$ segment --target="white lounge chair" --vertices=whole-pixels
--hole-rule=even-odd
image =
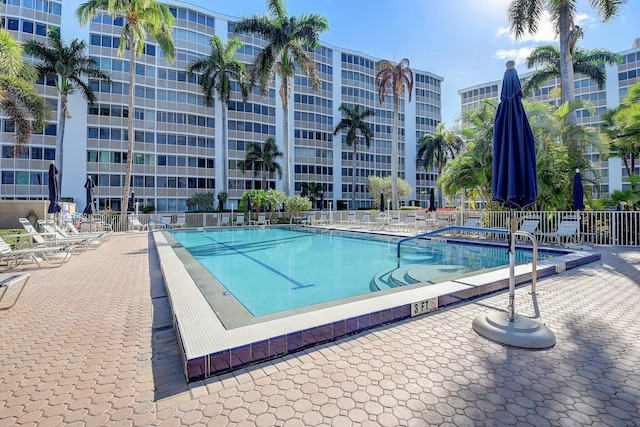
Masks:
[[[258,219],[251,222],[254,225],[268,225],[271,223],[270,222],[266,217],[266,213],[258,213],[257,218]]]
[[[177,219],[175,224],[171,224],[175,227],[185,228],[186,226],[186,215],[182,214],[178,215],[177,214]]]
[[[223,214],[220,218],[220,220],[218,224],[220,226],[228,226],[232,225],[231,221],[230,216],[229,214]]]
[[[341,225],[345,225],[348,227],[357,224],[356,220],[356,216],[355,213],[348,213],[346,221]]]
[[[46,233],[54,236],[54,243],[68,243],[77,245],[81,245],[87,248],[93,247],[94,248],[100,245],[103,241],[99,238],[95,237],[78,236],[78,237],[66,235],[59,232],[54,225],[47,222],[43,220],[39,220],[38,224]]]
[[[10,293],[15,296],[13,298],[13,302],[9,305],[4,304],[0,307],[0,311],[7,310],[13,307],[16,303],[30,278],[30,274],[14,274],[10,275],[0,275],[0,289],[2,289],[2,293],[0,295],[0,302],[4,299],[10,287],[14,285],[19,286],[19,290]]]
[[[47,229],[42,233],[37,231],[27,218],[19,218],[19,221],[24,228],[36,244],[40,245],[51,246],[72,245],[75,251],[82,251],[88,247],[87,239],[81,238],[65,238],[61,235],[51,228]]]
[[[370,226],[371,222],[371,216],[369,213],[365,213],[359,222],[359,227],[361,227],[366,228]]]
[[[535,236],[540,221],[537,219],[524,219],[517,231],[525,232]],[[525,242],[529,240],[527,237],[521,236],[516,235],[516,240]]]
[[[541,240],[546,241],[555,240],[556,245],[560,245],[564,242],[569,243],[569,242],[578,243],[579,237],[580,220],[577,218],[564,218],[560,223],[556,231],[554,232],[539,232],[535,235],[541,237]]]
[[[320,217],[320,219],[316,220],[315,220],[311,223],[315,225],[320,225],[329,224],[330,220],[329,222],[328,213],[326,212],[321,212]]]
[[[30,247],[22,249],[12,249],[1,236],[0,238],[0,265],[3,267],[3,271],[9,270],[19,266],[25,263],[35,263],[40,269],[44,266],[40,263],[44,261],[55,266],[59,266],[68,261],[72,254],[72,246],[42,246]],[[24,235],[13,235],[8,237],[27,237]],[[56,262],[53,260],[59,260]]]
[[[141,231],[143,230],[147,230],[147,224],[145,224],[141,223],[137,217],[129,217],[129,223],[131,227],[135,230]]]
[[[238,226],[244,225],[245,221],[245,214],[243,213],[241,214],[237,214],[234,222],[233,225]]]

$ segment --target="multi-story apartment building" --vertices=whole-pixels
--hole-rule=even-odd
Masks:
[[[629,88],[638,82],[640,74],[640,39],[635,39],[631,49],[619,53],[622,57],[622,62],[617,65],[605,67],[607,78],[606,86],[602,89],[582,74],[576,74],[574,80],[576,98],[589,101],[594,107],[593,115],[586,110],[578,110],[578,123],[583,125],[597,127],[602,122],[601,117],[607,110],[617,108],[628,93]],[[586,185],[586,189],[590,189],[594,198],[607,196],[616,190],[624,189],[628,184],[623,179],[628,175],[620,158],[615,157],[605,158],[591,147],[586,147],[586,154],[591,166],[591,170],[585,171],[583,176],[597,185]],[[477,108],[483,99],[499,99],[501,89],[502,79],[462,89],[458,91],[461,101],[461,111]],[[548,81],[528,97],[528,101],[541,101],[559,105],[560,101],[554,89],[560,87],[560,78]],[[524,72],[520,74],[522,82],[531,76],[532,72]],[[638,167],[636,173],[640,173],[640,167]]]
[[[215,34],[225,40],[239,36],[245,44],[236,55],[249,66],[266,41],[250,33],[237,35],[232,31],[236,18],[177,1],[164,2],[176,18],[173,30],[176,58],[174,62],[168,62],[153,39],[148,40],[144,54],[136,60],[135,88],[129,88],[128,51],[122,59],[116,55],[124,20],[101,15],[81,29],[73,17],[77,2],[13,0],[6,2],[2,21],[18,40],[36,39],[45,43],[46,26],[61,28],[62,39],[78,38],[88,40],[89,52],[111,76],[112,83],[95,80],[89,82],[97,96],[97,104],[89,105],[77,94],[69,98],[71,118],[67,120],[61,197],[72,197],[80,208],[85,204],[84,182],[89,174],[97,184],[95,194],[100,208],[120,209],[123,194],[127,141],[127,120],[132,113],[135,118],[135,141],[132,189],[141,206],[154,205],[158,211],[184,211],[187,198],[198,192],[219,192],[222,187],[222,151],[228,152],[228,206],[236,205],[245,190],[262,187],[262,178],[250,171],[243,173],[237,164],[245,158],[248,141],[262,143],[271,136],[280,146],[283,135],[283,112],[278,92],[280,82],[276,80],[265,97],[254,91],[244,103],[238,86],[233,87],[228,117],[228,144],[224,146],[221,135],[222,123],[220,100],[211,108],[205,107],[198,76],[190,76],[186,71],[193,60],[210,53],[210,37]],[[380,195],[369,195],[366,186],[368,175],[390,175],[393,104],[391,100],[379,104],[375,80],[377,57],[322,43],[312,53],[321,81],[320,91],[314,91],[305,75],[298,70],[295,77],[290,115],[290,161],[295,193],[300,193],[304,183],[320,183],[324,191],[325,208],[346,207],[351,198],[353,165],[356,161],[356,207],[375,205]],[[55,136],[57,131],[58,99],[53,81],[41,81],[38,86],[52,108],[52,122],[42,134],[34,135],[28,151],[20,158],[9,157],[12,138],[11,122],[3,118],[0,139],[2,147],[0,197],[6,199],[43,199],[47,197],[46,176],[50,160],[55,160]],[[400,106],[399,155],[400,175],[412,185],[415,193],[410,197],[427,206],[429,189],[434,186],[435,175],[416,168],[415,158],[417,141],[425,132],[433,132],[441,119],[441,86],[443,78],[427,71],[414,70],[415,80],[412,102],[402,99]],[[342,103],[360,105],[374,109],[376,114],[369,122],[375,136],[370,148],[359,141],[356,158],[340,134],[334,138],[333,131],[341,119],[339,108]],[[128,111],[128,90],[135,91],[135,112]],[[268,187],[282,189],[282,183],[276,175],[268,178]]]

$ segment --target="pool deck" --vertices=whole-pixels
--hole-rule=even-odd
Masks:
[[[118,233],[96,250],[77,255],[62,267],[33,270],[26,266],[13,271],[32,274],[16,306],[0,313],[0,425],[213,425],[301,426],[322,425],[420,426],[425,425],[640,425],[640,324],[640,250],[636,248],[596,247],[602,260],[539,280],[535,301],[527,286],[516,290],[516,312],[543,321],[557,335],[556,347],[536,351],[505,347],[475,334],[470,323],[479,314],[506,308],[507,294],[502,292],[419,317],[384,326],[223,375],[187,384],[162,277],[157,268],[157,256],[149,253],[147,233]]]

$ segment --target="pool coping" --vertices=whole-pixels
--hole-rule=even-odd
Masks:
[[[172,312],[172,317],[181,351],[184,374],[189,383],[234,370],[256,363],[280,357],[317,345],[342,338],[383,325],[431,313],[437,310],[507,289],[509,285],[509,267],[421,287],[417,287],[330,307],[322,307],[315,311],[302,313],[227,330],[223,325],[162,232],[154,231],[152,235]],[[537,261],[537,280],[601,259],[601,254],[585,251],[551,248],[564,254],[554,258]],[[531,282],[532,263],[515,266],[516,287]]]

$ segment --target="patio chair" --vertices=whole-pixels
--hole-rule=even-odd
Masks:
[[[220,226],[228,226],[232,225],[231,221],[230,216],[229,214],[223,214],[220,219],[219,223],[217,224]]]
[[[245,221],[245,214],[243,213],[239,214],[237,214],[234,222],[233,225],[238,226],[244,225]]]
[[[4,305],[0,307],[0,311],[7,310],[13,307],[16,303],[30,278],[30,274],[16,274],[14,275],[0,275],[0,287],[3,291],[0,295],[0,302],[3,300],[12,285],[16,285],[19,286],[19,290],[10,292],[13,296],[13,302],[9,305]]]
[[[348,213],[346,221],[342,224],[348,227],[351,226],[356,225],[356,217],[355,213]]]
[[[129,223],[132,229],[139,231],[146,230],[147,230],[147,224],[145,224],[141,223],[137,217],[129,217]]]
[[[525,232],[535,236],[540,221],[537,219],[524,219],[518,230],[519,231]],[[527,237],[521,236],[516,235],[516,241],[520,241],[525,242],[529,240]]]
[[[3,272],[19,266],[25,263],[35,263],[39,268],[43,268],[42,261],[46,261],[49,264],[59,266],[68,261],[72,255],[72,246],[39,246],[20,249],[12,249],[1,236],[0,238],[0,265],[4,267]],[[24,236],[23,235],[3,236],[6,237]],[[62,261],[56,262],[52,261],[57,259]]]
[[[258,213],[257,220],[252,221],[252,224],[255,225],[268,225],[271,223],[270,222],[266,217],[266,213]]]
[[[48,234],[54,235],[54,243],[58,242],[65,243],[85,245],[87,247],[99,247],[102,243],[102,239],[95,236],[70,236],[56,224],[49,223],[43,220],[38,220],[38,225]]]
[[[46,233],[54,236],[54,242],[67,243],[73,244],[82,245],[88,248],[91,247],[95,247],[99,246],[102,242],[102,240],[98,238],[81,236],[76,237],[67,235],[66,236],[58,231],[54,225],[43,220],[38,220],[38,224]]]
[[[580,219],[573,217],[569,217],[561,220],[560,224],[555,232],[539,232],[535,234],[545,241],[555,240],[556,245],[561,245],[565,240],[567,244],[571,242],[578,244],[580,224]]]
[[[76,252],[81,251],[87,248],[87,240],[83,238],[75,239],[77,238],[65,238],[60,235],[51,228],[47,229],[43,232],[38,232],[27,218],[19,218],[19,221],[28,234],[36,244],[40,245],[49,246],[71,245]]]
[[[104,231],[88,232],[83,232],[79,231],[76,227],[69,223],[68,222],[66,229],[64,230],[56,225],[57,231],[64,235],[83,236],[91,237],[94,236],[99,236],[102,240],[107,241],[110,237],[112,232],[112,228],[110,224],[104,224],[104,222],[100,228]],[[71,234],[66,231],[68,230]]]
[[[371,223],[371,216],[369,213],[365,213],[361,219],[358,224],[359,227],[367,228]]]
[[[311,223],[315,225],[321,225],[330,223],[329,222],[328,213],[326,212],[321,212],[320,217],[320,219],[316,220],[315,220]]]
[[[186,215],[182,214],[178,215],[177,214],[177,219],[175,224],[171,224],[175,227],[185,228],[186,226]]]

